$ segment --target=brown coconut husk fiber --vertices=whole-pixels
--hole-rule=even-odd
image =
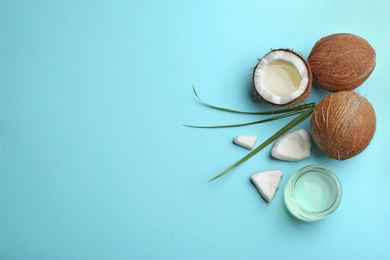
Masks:
[[[370,76],[376,65],[376,53],[368,41],[356,35],[345,33],[341,33],[337,34],[334,34],[321,38],[314,46],[308,58],[308,62],[311,68],[313,75],[313,79],[323,88],[332,92],[348,90],[353,90],[359,86]]]
[[[370,143],[374,135],[376,128],[376,118],[375,111],[367,99],[354,91],[342,91],[330,94],[318,103],[313,112],[310,124],[311,131],[313,139],[317,145],[329,158],[333,158],[339,160],[345,160],[360,154]]]

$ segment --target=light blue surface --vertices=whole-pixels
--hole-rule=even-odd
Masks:
[[[116,1],[16,1],[0,0],[0,259],[343,259],[385,259],[390,257],[390,198],[388,160],[389,135],[389,82],[390,2],[384,0],[362,1],[228,1],[180,1],[176,0]],[[265,105],[253,101],[249,91],[251,80],[251,69],[262,56],[272,48],[291,48],[307,56],[315,42],[322,37],[335,32],[350,32],[366,38],[377,51],[377,67],[369,79],[359,88],[359,92],[370,100],[377,112],[377,132],[370,146],[361,155],[344,162],[329,160],[315,147],[311,158],[298,163],[289,163],[272,160],[269,155],[269,147],[229,174],[211,183],[205,182],[245,155],[247,151],[232,144],[232,139],[239,134],[257,134],[260,143],[288,121],[276,122],[243,128],[210,130],[185,128],[182,124],[218,124],[252,121],[258,117],[225,113],[199,105],[190,88],[194,83],[201,98],[216,105],[246,110],[267,109]],[[338,175],[343,185],[344,195],[340,208],[330,217],[317,223],[303,223],[291,217],[283,206],[282,191],[290,175],[297,169],[308,164],[324,164]],[[264,202],[248,178],[253,172],[280,167],[284,174],[280,188],[270,205]],[[314,90],[309,100],[317,101],[325,92]],[[308,120],[300,126],[308,128]]]

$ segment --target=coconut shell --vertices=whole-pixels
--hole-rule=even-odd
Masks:
[[[308,58],[308,62],[310,65],[313,75],[313,79],[323,88],[332,92],[348,90],[353,90],[362,84],[370,76],[376,65],[376,53],[368,41],[356,35],[344,33],[333,34],[320,39],[314,46]]]
[[[309,81],[305,90],[304,93],[295,99],[290,101],[290,102],[283,104],[277,104],[263,98],[257,91],[254,82],[255,72],[261,60],[261,58],[253,70],[252,80],[253,80],[252,88],[252,92],[255,99],[259,99],[264,101],[271,105],[276,106],[290,107],[296,105],[300,103],[306,99],[310,93],[312,88],[312,81],[313,77],[310,66],[303,56],[296,52],[290,49],[274,49],[267,53],[264,57],[268,55],[269,53],[277,51],[283,51],[291,53],[295,55],[305,64],[306,69],[308,72]]]
[[[376,118],[375,111],[366,98],[353,91],[342,91],[333,93],[327,96],[318,103],[313,112],[310,125],[312,136],[314,141],[321,150],[330,158],[341,160],[349,159],[361,153],[370,143],[374,135],[376,128]]]

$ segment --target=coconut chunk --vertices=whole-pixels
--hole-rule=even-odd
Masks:
[[[233,143],[247,149],[252,150],[257,140],[257,138],[256,136],[246,135],[241,135],[234,138]]]
[[[260,98],[271,104],[281,106],[288,106],[297,104],[307,97],[311,89],[312,74],[306,61],[298,54],[291,50],[283,49],[277,49],[279,50],[274,50],[265,55],[258,63],[254,70],[253,77],[253,91],[256,98]]]
[[[299,161],[308,158],[311,154],[311,137],[309,133],[305,129],[301,128],[290,132],[284,135],[277,140],[274,145],[271,151],[271,156],[277,159],[285,161]]]
[[[271,202],[274,197],[277,190],[280,184],[281,178],[282,178],[282,174],[281,170],[277,169],[273,170],[269,170],[258,172],[252,175],[251,176],[251,180],[259,192],[263,199],[267,202]]]

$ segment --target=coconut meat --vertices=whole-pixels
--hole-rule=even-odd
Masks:
[[[259,94],[261,96],[266,100],[274,104],[282,105],[291,102],[303,94],[308,86],[309,78],[308,70],[302,58],[292,52],[283,50],[269,52],[263,59],[261,59],[256,68],[254,74],[254,86]]]
[[[257,140],[257,138],[256,136],[246,135],[241,135],[234,138],[233,143],[244,148],[251,150],[253,149]]]
[[[275,170],[269,170],[258,172],[254,174],[251,175],[251,178],[252,182],[255,186],[264,200],[267,202],[271,202],[274,197],[277,190],[280,184],[281,178],[282,178],[282,174],[281,170],[277,169],[273,169]]]
[[[271,155],[273,158],[285,161],[300,161],[307,158],[311,156],[311,136],[305,129],[301,128],[296,130],[295,130],[288,133],[279,138],[275,143],[271,151]]]

